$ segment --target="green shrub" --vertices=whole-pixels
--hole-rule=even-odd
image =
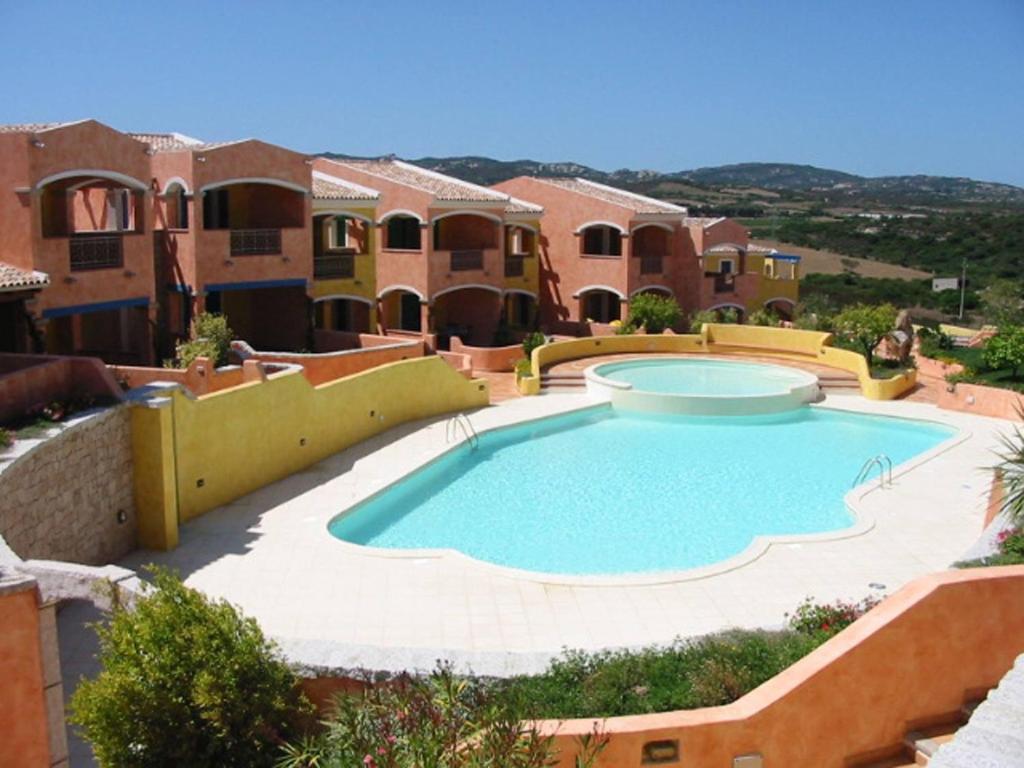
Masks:
[[[1005,326],[986,342],[984,349],[984,362],[990,369],[995,370],[1006,368],[1010,370],[1012,378],[1017,379],[1024,364],[1024,326]]]
[[[920,341],[920,351],[922,355],[929,358],[946,361],[950,359],[947,353],[954,348],[952,337],[940,330],[933,331],[923,327],[918,334]]]
[[[5,428],[0,427],[0,450],[10,448],[14,442],[14,436],[10,431]]]
[[[794,630],[805,635],[830,637],[844,629],[873,608],[880,602],[880,598],[870,597],[858,602],[851,602],[839,600],[828,604],[815,603],[810,597],[799,605],[789,619],[789,627]]]
[[[738,322],[738,312],[732,307],[719,310],[700,310],[693,313],[690,319],[690,333],[699,333],[703,324],[734,324]]]
[[[999,532],[997,539],[997,550],[994,554],[981,558],[958,562],[953,565],[958,568],[968,568],[1007,565],[1019,565],[1024,564],[1024,531],[1019,526]]]
[[[179,343],[176,347],[174,362],[168,367],[187,368],[197,357],[207,357],[214,361],[214,366],[223,366],[229,362],[230,342],[235,337],[224,316],[216,313],[200,313],[194,318],[189,341]]]
[[[668,328],[674,327],[681,319],[682,313],[678,303],[673,297],[652,293],[641,293],[631,299],[629,305],[629,314],[625,324],[634,328],[644,327],[648,334],[661,334]]]
[[[637,333],[637,328],[629,322],[624,323],[619,323],[613,327],[615,335],[632,335]]]
[[[748,323],[752,325],[768,327],[778,327],[780,319],[778,315],[769,308],[761,308],[751,313],[748,318]]]
[[[898,313],[895,307],[890,304],[873,305],[857,304],[843,310],[834,319],[835,330],[842,338],[851,343],[864,355],[870,366],[874,351],[884,338],[893,331]]]
[[[153,568],[154,588],[131,609],[115,607],[108,624],[95,626],[99,636],[101,672],[94,680],[82,680],[71,701],[72,721],[81,728],[101,765],[113,768],[148,768],[153,766],[228,767],[271,766],[282,742],[296,733],[298,722],[310,708],[296,687],[296,679],[253,620],[242,616],[230,603],[211,600],[184,585],[168,571]]]
[[[391,683],[370,686],[358,695],[340,695],[334,702],[334,710],[325,721],[323,734],[286,746],[278,768],[308,768],[312,766],[390,768],[538,768],[551,765],[552,742],[525,722],[479,680],[456,677],[448,667],[441,666],[426,679],[403,678]]]
[[[527,358],[519,359],[515,364],[515,372],[517,380],[532,375],[532,364],[531,360]]]
[[[547,340],[544,334],[538,331],[534,331],[525,337],[522,344],[524,355],[527,359],[531,359],[533,350],[547,343]]]

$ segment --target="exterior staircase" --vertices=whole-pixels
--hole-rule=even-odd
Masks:
[[[852,764],[860,768],[918,768],[922,766],[937,766],[931,760],[941,747],[952,740],[960,729],[967,723],[978,703],[972,701],[964,705],[959,713],[936,725],[907,732],[900,752],[884,759]],[[978,765],[970,768],[982,768]]]
[[[860,392],[860,382],[856,376],[847,372],[837,370],[818,374],[819,386],[824,393],[857,394]]]
[[[586,387],[584,376],[582,372],[574,373],[542,373],[541,378],[541,392],[552,394],[578,394],[584,392]]]

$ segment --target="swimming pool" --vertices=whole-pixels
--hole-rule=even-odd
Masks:
[[[616,407],[662,413],[679,413],[713,415],[734,415],[774,413],[797,408],[816,399],[819,394],[817,377],[802,370],[776,365],[699,358],[637,359],[594,365],[585,372],[588,391],[607,396]]]
[[[865,458],[886,452],[897,465],[934,447],[955,433],[943,425],[806,407],[770,416],[722,417],[653,416],[604,406],[484,433],[476,449],[464,444],[329,522],[329,533],[348,542],[374,547],[408,549],[454,549],[472,557],[500,565],[552,574],[611,575],[678,570],[713,564],[742,552],[757,535],[809,534],[846,528],[853,522],[842,499]]]

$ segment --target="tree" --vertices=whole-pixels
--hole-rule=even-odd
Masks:
[[[700,333],[701,329],[704,324],[711,324],[715,323],[724,324],[736,324],[738,321],[738,314],[735,308],[729,307],[718,310],[700,310],[694,313],[690,319],[690,333]]]
[[[178,343],[175,352],[175,359],[168,367],[187,368],[197,357],[207,357],[214,360],[214,366],[223,366],[229,362],[230,343],[234,335],[223,315],[214,313],[200,313],[193,320],[189,341]]]
[[[1024,365],[1024,326],[1014,325],[1001,327],[998,333],[986,342],[983,354],[985,363],[989,368],[996,369],[1009,368],[1011,372],[1011,377],[1016,379]]]
[[[985,319],[989,322],[999,326],[1008,325],[1024,325],[1024,284],[1017,280],[998,279],[981,292],[981,301]]]
[[[759,326],[774,327],[778,327],[780,318],[772,309],[765,307],[756,310],[749,315],[748,320],[748,324]]]
[[[872,363],[874,351],[881,342],[894,328],[898,313],[895,307],[890,304],[872,305],[858,304],[845,309],[834,318],[834,328],[862,351],[869,365]]]
[[[659,334],[678,323],[682,315],[679,305],[675,299],[670,296],[665,296],[652,293],[642,293],[630,299],[629,314],[626,325],[636,328],[643,326],[649,334]]]
[[[82,681],[71,700],[72,721],[81,727],[100,764],[109,768],[145,768],[157,766],[189,766],[193,768],[272,766],[281,744],[298,733],[298,724],[311,708],[296,687],[297,680],[252,618],[245,618],[229,603],[211,600],[186,586],[171,572],[153,568],[154,587],[130,609],[115,605],[108,624],[95,626],[99,636],[101,672],[95,679]]]

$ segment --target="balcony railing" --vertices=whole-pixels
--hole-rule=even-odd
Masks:
[[[524,258],[520,256],[508,256],[505,260],[505,266],[504,271],[505,277],[522,277],[524,274]]]
[[[709,276],[713,277],[713,289],[715,293],[730,293],[735,292],[736,286],[736,282],[735,275],[731,273],[710,273]]]
[[[450,269],[452,272],[459,271],[483,270],[483,250],[477,249],[471,250],[452,250],[450,256]]]
[[[355,255],[348,253],[335,253],[319,256],[314,259],[314,278],[338,278],[349,279],[354,277],[355,271]]]
[[[69,240],[70,266],[71,271],[80,271],[113,268],[119,268],[123,266],[123,248],[122,235],[118,233],[78,233],[71,235]]]
[[[663,272],[663,256],[659,254],[642,254],[640,257],[640,275],[660,274]]]
[[[230,247],[230,256],[273,255],[281,254],[281,229],[235,229],[231,230]]]

